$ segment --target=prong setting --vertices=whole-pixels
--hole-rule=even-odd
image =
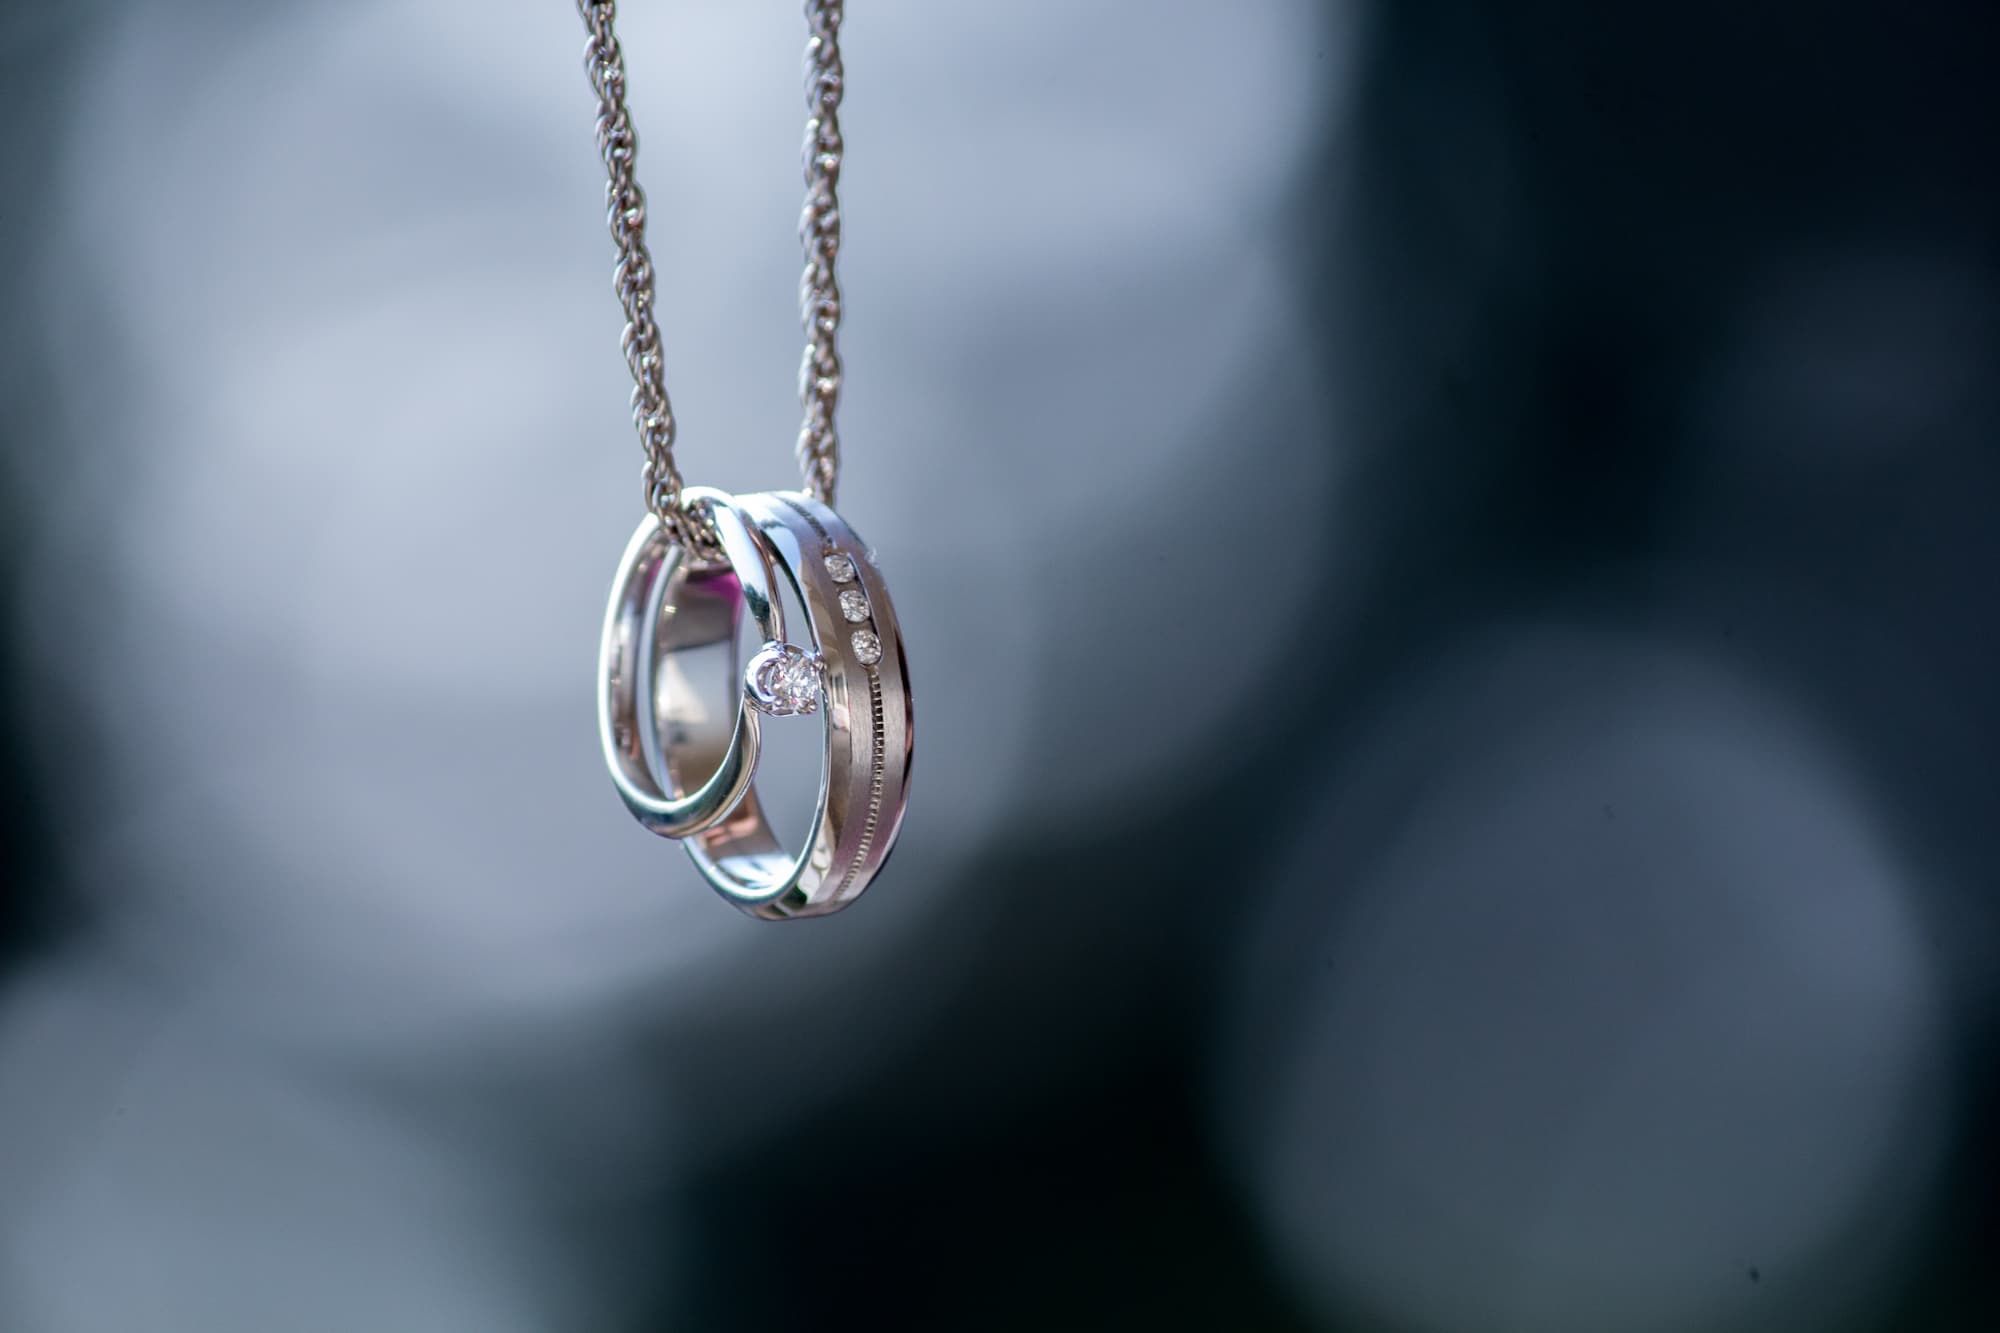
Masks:
[[[817,713],[824,691],[824,664],[818,655],[788,643],[768,643],[747,662],[744,674],[744,690],[746,701],[759,712],[773,716],[799,716]]]

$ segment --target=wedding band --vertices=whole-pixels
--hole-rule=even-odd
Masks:
[[[712,887],[742,910],[767,918],[807,917],[836,911],[861,894],[888,858],[899,832],[906,802],[912,734],[909,680],[895,611],[868,548],[829,507],[802,493],[764,493],[735,497],[705,488],[690,488],[687,503],[707,508],[742,593],[742,602],[766,642],[763,674],[754,669],[745,683],[746,718],[756,709],[820,713],[825,731],[817,805],[802,849],[795,856],[785,853],[763,810],[753,783],[725,816],[686,839],[687,851]],[[662,753],[668,773],[701,771],[708,759],[686,750],[675,735],[662,735]],[[804,612],[802,642],[789,648],[783,589]],[[790,669],[803,658],[811,667]]]
[[[607,610],[600,650],[598,709],[602,750],[616,789],[635,818],[651,832],[680,839],[714,824],[739,803],[754,777],[759,738],[757,713],[742,707],[737,669],[737,636],[743,605],[742,590],[732,570],[691,567],[685,551],[650,513],[640,523],[621,560]],[[690,790],[663,783],[663,743],[676,753],[676,772],[706,775]]]

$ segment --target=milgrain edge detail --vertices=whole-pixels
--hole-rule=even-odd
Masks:
[[[872,731],[870,796],[861,840],[835,895],[845,894],[872,850],[879,823],[885,775],[884,769],[885,727],[880,675],[876,668],[870,667],[867,671],[869,681]]]

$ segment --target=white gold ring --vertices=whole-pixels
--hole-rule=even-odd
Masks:
[[[684,500],[705,512],[721,540],[726,566],[694,567],[654,518],[643,520],[626,553],[608,607],[600,661],[599,724],[607,763],[620,795],[642,826],[684,842],[698,869],[720,894],[746,912],[772,919],[829,914],[859,896],[887,859],[898,835],[906,801],[912,733],[910,690],[898,624],[883,580],[865,545],[829,507],[802,493],[763,493],[736,497],[708,488],[689,488]],[[787,855],[771,828],[754,788],[762,717],[819,716],[825,731],[818,800],[802,850]],[[736,632],[746,610],[765,643],[739,675]],[[800,643],[789,640],[783,592],[805,611]]]

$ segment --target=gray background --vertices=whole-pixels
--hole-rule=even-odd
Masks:
[[[1997,661],[1989,624],[2000,559],[1992,20],[1982,5],[1678,5],[858,3],[847,21],[845,512],[880,550],[910,637],[921,741],[904,844],[873,894],[837,920],[777,929],[736,916],[625,816],[598,768],[590,680],[603,593],[638,501],[577,18],[564,3],[91,4],[0,7],[0,1327],[10,1331],[1150,1329],[1488,1333],[1986,1330],[2000,1325],[1992,1281]],[[624,20],[685,471],[702,483],[765,489],[792,474],[800,19],[788,5],[630,4]]]

